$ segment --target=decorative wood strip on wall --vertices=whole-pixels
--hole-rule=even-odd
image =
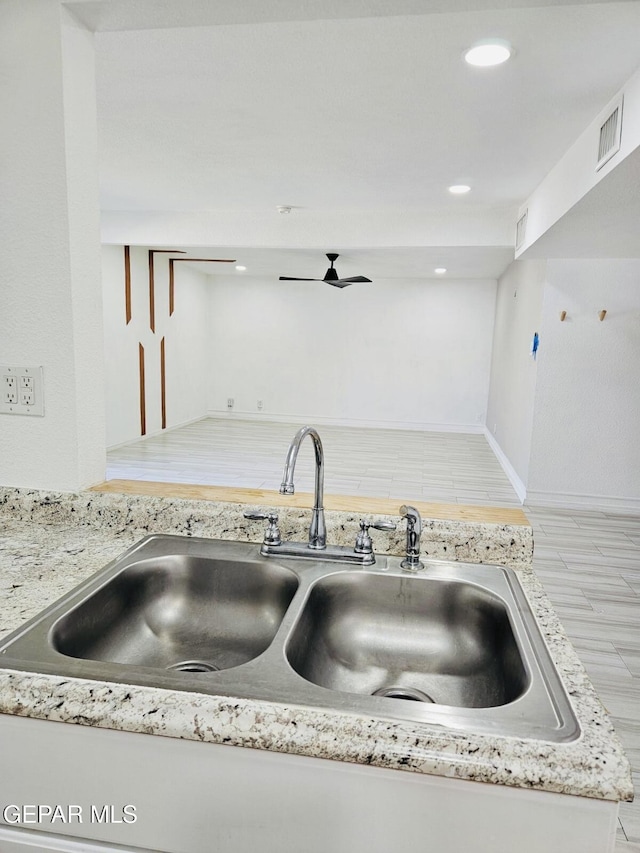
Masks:
[[[157,253],[178,254],[186,254],[186,250],[160,249],[148,249],[149,263],[149,295],[150,329],[155,334],[155,291],[154,268],[154,255]],[[235,259],[191,258],[169,258],[169,316],[173,315],[175,307],[175,274],[174,265],[176,261],[187,261],[213,263],[236,263]]]
[[[145,383],[145,355],[143,345],[139,342],[139,377],[140,399],[140,416],[141,434],[142,436],[146,435],[146,406]]]
[[[132,318],[131,297],[131,276],[130,253],[130,248],[127,244],[124,248],[125,287],[125,300],[126,322],[127,326],[129,324]]]
[[[200,258],[175,258],[174,261],[195,262],[223,263],[235,263],[237,259],[222,259]]]
[[[149,250],[148,254],[149,258],[149,299],[150,321],[150,328],[153,333],[155,333],[155,295],[154,272],[154,254],[153,250]]]
[[[169,316],[172,316],[174,312],[174,259],[172,257],[169,261]]]
[[[165,337],[161,338],[160,351],[160,363],[161,385],[161,425],[162,429],[166,429],[167,424],[166,409],[166,382],[165,359]]]
[[[175,273],[174,262],[179,261],[209,262],[222,263],[235,263],[235,259],[214,259],[192,258],[171,258],[169,261],[169,316],[173,315],[175,307]],[[183,250],[175,250],[175,252],[185,253]],[[162,250],[166,251],[170,250]]]
[[[158,253],[167,254],[185,254],[186,250],[162,249],[149,249],[149,288],[150,310],[150,325],[151,331],[155,333],[155,292],[154,269],[154,255]],[[173,269],[173,259],[170,259],[169,269],[170,277],[170,308],[169,315],[173,314],[173,298],[172,291]]]

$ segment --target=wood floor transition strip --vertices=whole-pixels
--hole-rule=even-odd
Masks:
[[[279,507],[313,508],[314,495],[310,493],[297,493],[293,495],[282,495],[277,491],[205,485],[123,480],[113,479],[92,487],[92,491],[194,500],[205,500]],[[459,521],[530,526],[529,521],[521,509],[514,508],[423,502],[412,500],[411,504],[416,507],[424,518]],[[398,515],[401,501],[387,498],[341,495],[325,495],[325,509],[330,510],[367,514]]]

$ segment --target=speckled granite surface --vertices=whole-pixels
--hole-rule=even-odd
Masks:
[[[581,739],[565,744],[455,732],[431,726],[265,702],[5,670],[0,670],[0,712],[106,728],[271,750],[436,775],[613,800],[631,799],[632,791],[629,766],[609,720],[531,568],[532,540],[529,528],[427,521],[423,542],[425,554],[434,557],[511,565],[517,571],[571,700],[583,732]],[[237,505],[83,493],[72,496],[0,488],[0,636],[10,632],[115,557],[149,531],[259,541],[262,527],[245,521]],[[329,541],[339,544],[352,544],[358,518],[344,513],[328,513]],[[281,513],[281,528],[286,538],[303,538],[308,524],[308,512],[295,510]],[[378,553],[402,553],[403,533],[376,537]]]
[[[116,536],[136,530],[140,536],[150,532],[159,532],[256,542],[262,541],[264,522],[243,519],[243,509],[265,511],[272,508],[260,505],[245,507],[231,503],[161,498],[88,492],[72,494],[13,489],[0,487],[0,513],[16,520],[97,528],[110,531]],[[423,519],[422,552],[426,557],[513,566],[532,565],[533,541],[531,528],[520,525],[502,525]],[[326,512],[327,540],[332,544],[353,546],[358,529],[359,513]],[[279,525],[284,540],[307,541],[310,512],[304,509],[278,507]],[[396,531],[373,531],[375,553],[400,555],[404,553],[405,541],[404,523],[400,523]],[[400,522],[399,517],[382,516],[387,519]]]

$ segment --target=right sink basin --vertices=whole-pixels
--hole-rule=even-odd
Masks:
[[[297,598],[304,597],[284,643],[285,658],[292,670],[306,683],[315,704],[360,713],[369,711],[402,719],[432,723],[454,729],[559,742],[574,740],[580,736],[580,727],[516,573],[502,566],[429,561],[424,571],[412,575],[400,569],[400,559],[388,558],[386,565],[370,570],[328,570],[311,578]]]
[[[496,595],[471,583],[455,580],[438,580],[423,576],[384,576],[353,571],[325,577],[313,586],[287,647],[289,663],[304,679],[332,690],[470,708],[487,708],[509,704],[522,696],[529,686],[530,678],[505,603]]]

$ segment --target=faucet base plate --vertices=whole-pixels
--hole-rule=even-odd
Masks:
[[[264,556],[287,558],[306,559],[325,561],[331,561],[350,564],[358,566],[370,566],[377,562],[374,553],[361,554],[346,546],[328,546],[323,549],[312,549],[307,542],[283,542],[278,545],[263,543],[260,552]]]

